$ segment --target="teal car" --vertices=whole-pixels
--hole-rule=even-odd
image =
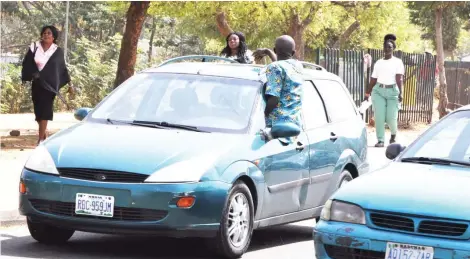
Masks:
[[[202,59],[222,62],[181,62],[191,57],[180,57],[134,75],[108,95],[94,109],[82,108],[77,110],[75,116],[80,122],[53,135],[35,149],[25,164],[20,181],[20,213],[25,216],[32,237],[42,243],[55,244],[67,241],[75,231],[116,234],[160,235],[174,237],[200,237],[210,239],[220,254],[228,258],[238,258],[248,249],[253,230],[318,217],[325,201],[341,186],[368,171],[367,152],[367,134],[365,125],[341,79],[317,66],[306,64],[302,113],[304,124],[302,129],[288,124],[272,127],[269,139],[261,130],[265,129],[263,88],[265,77],[261,66],[227,63],[225,59],[208,56]],[[297,137],[294,144],[285,144],[285,137]]]
[[[316,255],[317,259],[355,259],[360,258],[383,259],[470,259],[470,203],[468,199],[470,192],[470,105],[454,111],[433,125],[410,145],[405,147],[397,143],[387,146],[386,157],[393,160],[389,164],[350,183],[339,190],[325,204],[320,220],[313,230],[313,236]]]

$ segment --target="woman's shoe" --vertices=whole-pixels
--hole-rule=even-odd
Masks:
[[[397,135],[391,135],[390,144],[392,144],[396,142],[396,138],[395,140],[396,136]]]
[[[384,147],[384,142],[383,141],[379,141],[376,145],[375,143],[375,147]]]

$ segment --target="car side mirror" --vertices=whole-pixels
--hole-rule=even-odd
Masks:
[[[403,145],[396,143],[394,143],[387,146],[386,151],[386,157],[391,160],[395,159],[404,149],[405,151],[406,146],[401,146]]]
[[[283,123],[278,123],[272,127],[271,132],[271,136],[276,139],[277,138],[285,138],[294,137],[299,135],[301,131],[301,128],[297,125],[293,123],[289,122],[281,122]]]
[[[75,119],[80,120],[78,121],[82,121],[88,114],[92,109],[90,108],[82,107],[84,108],[80,108],[75,111],[74,115]]]

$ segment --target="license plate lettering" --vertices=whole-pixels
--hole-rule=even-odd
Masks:
[[[434,249],[431,247],[403,244],[393,243],[389,242],[387,245],[385,259],[433,259],[434,253]]]
[[[76,197],[75,208],[75,213],[78,215],[85,215],[107,217],[113,217],[114,207],[114,197],[110,196],[107,196],[91,194],[77,193]]]

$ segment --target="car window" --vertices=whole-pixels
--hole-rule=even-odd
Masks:
[[[357,115],[355,110],[349,93],[339,82],[332,80],[313,80],[314,84],[320,93],[325,103],[327,111],[329,117],[332,122],[338,122],[346,120],[353,118]]]
[[[307,81],[302,85],[303,89],[302,112],[303,119],[305,124],[305,130],[316,128],[324,125],[328,123],[323,103],[317,91],[313,85],[310,81]]]
[[[156,122],[164,122],[194,126],[209,131],[243,133],[247,131],[256,97],[260,86],[260,82],[249,80],[211,76],[161,73],[144,73],[135,75],[118,88],[99,105],[91,115],[92,119],[112,119],[130,122],[134,120]]]
[[[414,143],[410,147],[402,156],[401,158],[412,157],[418,157],[441,158],[466,162],[470,162],[470,135],[470,111],[459,111],[447,117],[439,122]]]

